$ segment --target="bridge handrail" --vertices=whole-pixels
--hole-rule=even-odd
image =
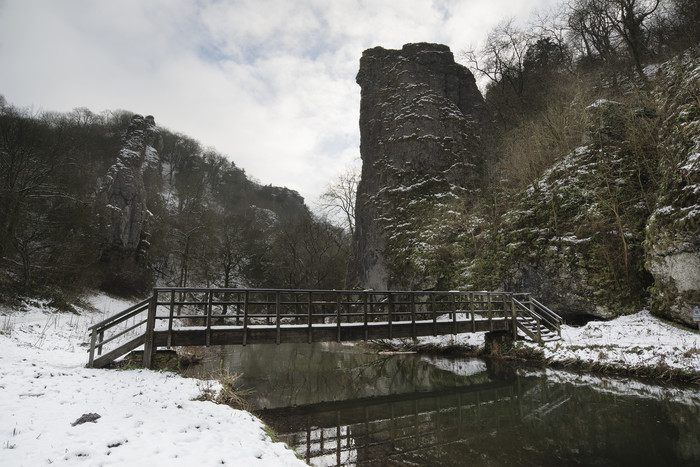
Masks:
[[[527,316],[534,318],[537,324],[537,333],[536,337],[522,322],[517,321],[518,328],[524,331],[529,336],[538,342],[542,342],[541,331],[543,324],[545,328],[555,332],[561,337],[561,324],[563,320],[561,317],[533,299],[529,294],[514,294],[513,299],[514,304],[517,306],[519,311]],[[522,302],[515,298],[516,295],[521,296],[525,296],[527,300],[527,304]],[[536,312],[533,308],[537,308]]]
[[[150,297],[136,304],[117,314],[103,320],[89,327],[88,330],[91,331],[96,328],[106,327],[105,328],[111,327],[107,325],[120,318],[130,315],[136,314],[143,311],[142,307],[146,307],[151,301],[153,297]]]
[[[310,292],[317,293],[340,293],[344,294],[349,293],[374,293],[381,294],[390,293],[413,294],[428,294],[432,293],[451,294],[463,294],[502,295],[500,294],[510,295],[511,292],[477,291],[475,290],[410,290],[388,289],[292,289],[270,288],[256,288],[234,287],[225,288],[215,287],[166,287],[161,286],[152,288],[155,291],[171,291],[194,292],[207,292],[226,293],[250,291],[251,292],[273,292],[306,293]]]
[[[90,342],[88,367],[93,367],[95,360],[95,351],[99,357],[102,353],[103,346],[109,343],[142,325],[147,324],[147,320],[142,321],[125,329],[120,332],[105,339],[104,336],[105,332],[135,316],[148,310],[154,298],[150,297],[118,313],[87,328],[91,333]]]
[[[525,314],[532,316],[534,318],[539,320],[544,323],[550,326],[545,326],[553,330],[557,330],[557,325],[556,321],[547,316],[541,314],[527,306],[526,304],[522,303],[515,299],[513,299],[521,308],[521,310],[525,312]]]
[[[563,318],[557,314],[540,302],[530,296],[530,300],[541,313],[548,316],[548,317],[556,326],[560,328],[563,323]]]

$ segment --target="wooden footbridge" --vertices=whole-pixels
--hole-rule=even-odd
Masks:
[[[507,331],[539,342],[559,338],[562,319],[528,294],[497,292],[430,291],[318,290],[176,288],[154,288],[152,297],[90,327],[89,367],[104,367],[129,352],[143,346],[143,367],[150,367],[155,350],[159,347],[299,343],[330,341],[353,341],[432,336],[485,331]]]

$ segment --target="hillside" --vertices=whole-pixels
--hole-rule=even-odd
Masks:
[[[379,92],[382,98],[361,115],[363,175],[358,192],[358,227],[350,270],[367,268],[367,257],[374,257],[374,274],[351,273],[361,287],[376,287],[366,278],[376,277],[376,264],[385,264],[384,286],[400,285],[407,288],[529,291],[570,320],[613,317],[638,310],[649,304],[655,313],[692,325],[691,309],[700,302],[700,240],[698,224],[698,150],[700,146],[699,54],[696,46],[668,61],[645,68],[643,75],[605,69],[595,74],[557,76],[558,84],[572,92],[545,99],[546,111],[535,107],[501,129],[483,117],[480,96],[472,97],[472,107],[457,108],[449,99],[425,97],[444,93],[440,78],[445,67],[437,59],[419,64],[423,74],[403,71],[411,49],[420,48],[423,57],[437,50],[452,55],[434,44],[415,44],[400,51],[383,67],[389,71],[383,81],[364,81],[363,63],[359,74],[364,99]],[[363,117],[369,122],[380,120],[400,122],[399,136],[362,127]],[[542,154],[548,139],[541,128],[566,133],[567,142],[547,148],[548,163]],[[458,116],[463,123],[459,130],[441,113]],[[451,141],[430,151],[432,141]],[[464,138],[463,128],[470,128],[473,138]],[[433,89],[427,76],[438,77]],[[363,239],[363,229],[375,236]],[[363,215],[372,220],[363,228]]]
[[[51,295],[59,306],[70,296],[92,286],[120,294],[141,294],[154,284],[177,286],[258,286],[335,288],[342,285],[347,250],[344,231],[313,215],[297,192],[281,187],[260,185],[228,159],[188,137],[157,126],[152,116],[145,117],[122,111],[97,114],[82,108],[66,114],[47,113],[35,115],[3,103],[0,113],[0,287],[4,299],[30,294]]]

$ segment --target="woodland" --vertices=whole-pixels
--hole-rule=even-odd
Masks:
[[[425,263],[441,287],[499,287],[515,255],[526,255],[540,241],[535,233],[524,239],[508,233],[545,224],[553,237],[575,230],[582,237],[601,231],[589,259],[598,288],[616,298],[599,297],[637,309],[654,283],[645,264],[645,222],[654,211],[660,193],[674,183],[674,174],[663,172],[664,158],[674,158],[672,151],[659,151],[661,134],[672,130],[665,125],[650,67],[686,53],[697,58],[700,39],[700,5],[694,0],[573,0],[527,21],[505,20],[490,32],[482,47],[462,51],[457,57],[483,82],[490,121],[479,139],[485,162],[479,203],[458,200],[451,210],[461,212],[459,219],[437,219],[447,227],[434,241]],[[0,95],[0,297],[9,302],[24,296],[48,296],[61,308],[85,290],[97,288],[124,295],[140,295],[154,285],[343,289],[353,228],[354,195],[358,177],[352,173],[330,182],[324,201],[327,209],[339,210],[348,221],[341,226],[312,211],[294,190],[259,184],[231,160],[186,135],[160,127],[157,151],[160,172],[144,179],[149,218],[144,250],[125,263],[110,261],[113,247],[102,229],[97,199],[102,182],[123,146],[133,112],[120,110],[97,113],[82,107],[67,113],[37,112],[15,107]],[[594,165],[595,173],[580,183],[598,187],[588,191],[600,209],[583,220],[573,208],[582,201],[547,195],[541,182],[551,169],[592,135],[602,141],[624,141],[624,153],[631,157]],[[591,103],[602,100],[623,104],[599,117],[611,123],[591,131]],[[549,207],[541,212],[527,204],[540,195],[537,206]],[[622,173],[637,184],[617,184]],[[696,82],[689,98],[700,100]],[[520,206],[522,215],[512,216],[512,206]],[[507,263],[501,259],[503,250],[512,255]],[[563,178],[581,171],[570,167]],[[551,254],[546,246],[535,254]]]

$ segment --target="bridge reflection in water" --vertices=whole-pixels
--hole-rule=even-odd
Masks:
[[[576,375],[569,375],[567,383],[551,381],[543,374],[525,377],[512,375],[485,383],[421,394],[408,394],[281,410],[262,411],[259,415],[278,432],[279,440],[287,443],[311,465],[338,466],[485,466],[612,465],[700,466],[700,404],[695,390],[689,390],[679,397],[666,398],[658,396],[666,389],[640,384],[644,388],[626,394],[624,387],[633,387],[641,383],[587,378],[589,384],[576,384]]]
[[[518,379],[516,383],[497,381],[424,393],[412,393],[305,406],[291,409],[263,410],[259,415],[274,428],[280,440],[292,446],[310,465],[411,465],[413,461],[419,465],[434,464],[455,465],[454,453],[469,449],[470,445],[483,446],[479,439],[491,437],[493,430],[511,429],[516,421],[536,420],[544,413],[555,408],[568,398],[563,394],[552,403],[543,401],[538,395],[547,390],[535,379]]]

